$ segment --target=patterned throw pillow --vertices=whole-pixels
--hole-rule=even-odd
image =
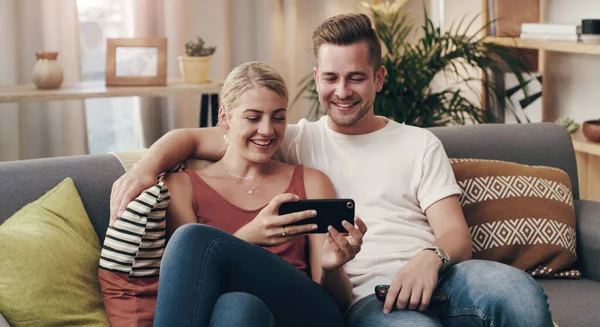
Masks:
[[[112,327],[125,326],[152,326],[154,317],[158,288],[160,264],[166,243],[166,210],[170,197],[161,177],[156,185],[146,190],[132,202],[128,204],[126,210],[113,226],[108,228],[100,257],[100,267],[98,274],[106,311]]]
[[[576,259],[576,218],[573,203],[573,198],[569,176],[563,170],[542,166],[530,166],[511,162],[475,159],[450,159],[457,181],[463,192],[460,197],[460,202],[472,236],[473,250],[473,258],[498,261],[526,271],[534,277],[553,277],[580,278],[581,272],[570,268]]]
[[[157,184],[149,188],[128,204],[126,210],[112,226],[108,228],[100,256],[98,275],[106,312],[112,327],[127,326],[152,326],[154,317],[158,289],[160,265],[166,244],[166,210],[170,199],[170,195],[166,186],[163,181],[164,173],[157,178]],[[145,151],[114,153],[127,172],[141,157]],[[180,163],[170,171],[181,171],[186,168],[186,163]]]
[[[127,209],[112,227],[108,227],[100,258],[100,267],[98,274],[107,315],[113,327],[126,326],[152,326],[154,317],[158,289],[160,264],[166,244],[166,211],[170,198],[168,190],[163,181],[164,174],[157,178],[157,184],[146,190],[132,202],[127,205]],[[133,166],[148,151],[144,149],[137,151],[113,153],[122,165],[125,171],[129,171]],[[182,171],[186,168],[201,169],[212,163],[211,161],[196,159],[188,159],[169,171]]]

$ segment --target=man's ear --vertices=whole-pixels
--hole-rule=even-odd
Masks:
[[[315,86],[317,90],[318,93],[319,84],[318,81],[318,69],[316,65],[313,69],[313,77],[315,82]]]
[[[219,109],[218,115],[219,119],[219,124],[224,130],[224,132],[227,132],[229,130],[229,126],[228,115],[225,111],[223,106],[222,105]]]
[[[381,91],[385,80],[385,77],[387,73],[385,66],[381,65],[379,69],[377,71],[375,75],[376,90],[377,92]]]

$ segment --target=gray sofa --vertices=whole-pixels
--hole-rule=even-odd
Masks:
[[[564,128],[553,124],[542,123],[525,125],[482,125],[436,128],[430,129],[442,140],[449,157],[462,158],[480,158],[512,161],[526,164],[553,166],[564,170],[569,174],[573,187],[578,224],[577,228],[578,254],[577,268],[581,270],[584,278],[577,280],[556,279],[552,280],[539,280],[549,297],[549,301],[554,321],[561,327],[600,326],[600,307],[596,301],[600,298],[600,203],[588,201],[579,200],[577,169],[573,147],[568,134]],[[0,224],[23,206],[36,199],[68,176],[73,179],[80,194],[86,210],[101,242],[104,238],[109,214],[109,197],[112,184],[124,171],[119,161],[112,155],[102,155],[65,157],[0,163],[0,178],[3,186],[0,198]]]

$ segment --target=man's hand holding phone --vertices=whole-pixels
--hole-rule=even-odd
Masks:
[[[333,271],[341,267],[356,256],[360,252],[362,244],[363,237],[367,230],[367,227],[359,217],[354,218],[355,225],[353,225],[347,221],[342,222],[343,227],[346,229],[347,233],[341,233],[331,226],[328,226],[328,231],[323,248],[321,259],[321,266],[324,271]]]

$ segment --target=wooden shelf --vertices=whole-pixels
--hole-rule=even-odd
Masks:
[[[181,81],[175,80],[170,82],[165,86],[124,86],[106,87],[103,82],[90,82],[82,83],[72,86],[64,86],[59,89],[53,90],[37,90],[34,85],[22,85],[0,86],[0,103],[5,102],[23,102],[40,101],[63,100],[71,100],[95,98],[121,97],[136,96],[164,96],[188,94],[212,94],[219,93],[223,83],[213,83],[198,85],[186,84]]]
[[[597,187],[597,182],[600,181],[600,170],[598,169],[600,166],[600,142],[592,142],[587,140],[579,128],[579,130],[571,134],[576,156],[577,167],[579,178],[579,184],[580,198],[586,200],[600,201],[600,188]]]
[[[581,54],[600,55],[600,44],[591,44],[579,42],[552,41],[540,40],[532,40],[508,37],[486,37],[483,43],[490,43],[502,46],[529,49],[534,49],[552,51],[570,53]]]
[[[592,154],[590,155],[600,156],[600,142],[592,142],[587,140],[581,131],[581,127],[580,129],[573,133],[571,135],[575,151],[581,153]]]

